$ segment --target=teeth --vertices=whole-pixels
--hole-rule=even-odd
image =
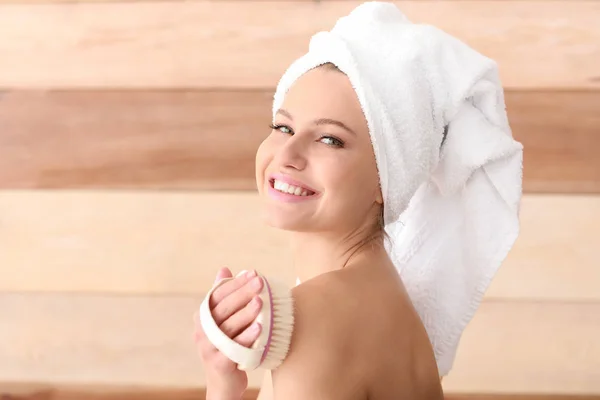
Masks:
[[[285,193],[294,195],[299,196],[306,196],[308,195],[308,191],[300,187],[297,187],[281,181],[275,180],[274,183],[274,188],[279,191]]]

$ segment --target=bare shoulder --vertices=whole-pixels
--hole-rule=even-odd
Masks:
[[[372,399],[409,398],[434,400],[443,399],[433,355],[426,333],[399,279],[395,274],[375,273],[367,269],[349,269],[321,275],[294,288],[293,293],[295,305],[295,325],[288,357],[278,369],[273,372],[274,400],[317,399]]]
[[[274,399],[354,399],[366,399],[366,387],[352,378],[355,387],[349,387],[344,381],[347,376],[349,381],[354,373],[352,365],[357,364],[358,353],[353,343],[352,332],[348,329],[351,323],[349,316],[353,300],[351,294],[352,286],[344,274],[332,273],[319,276],[298,286],[293,289],[295,312],[295,322],[290,349],[287,357],[279,368],[274,371],[272,376],[274,393]]]

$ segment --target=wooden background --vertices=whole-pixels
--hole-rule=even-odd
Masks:
[[[360,4],[356,1],[260,0],[216,1],[58,0],[0,0],[0,398],[13,400],[136,399],[203,399],[204,374],[191,340],[191,318],[221,265],[237,270],[255,268],[293,280],[285,235],[260,224],[254,180],[254,152],[269,130],[271,98],[278,79],[290,62],[306,50],[310,36]],[[525,145],[521,235],[464,335],[454,370],[443,382],[449,399],[600,399],[600,110],[600,2],[580,0],[417,0],[396,2],[412,20],[437,25],[498,61],[506,92],[507,108],[515,137]],[[251,390],[259,387],[261,375],[251,374]]]

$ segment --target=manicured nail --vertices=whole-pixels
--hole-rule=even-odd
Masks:
[[[260,288],[262,283],[262,279],[261,279],[257,277],[252,282],[253,287],[257,289],[259,289]]]

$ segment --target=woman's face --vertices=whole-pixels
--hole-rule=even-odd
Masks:
[[[346,231],[358,228],[378,213],[382,202],[376,165],[366,121],[355,93],[346,75],[334,69],[319,67],[308,72],[298,79],[288,92],[280,109],[275,117],[271,133],[262,143],[256,154],[256,177],[259,193],[263,199],[264,215],[268,224],[276,228],[294,231]]]

